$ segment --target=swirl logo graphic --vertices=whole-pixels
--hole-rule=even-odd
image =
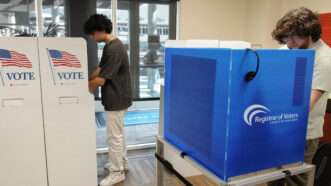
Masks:
[[[256,104],[250,106],[245,110],[243,118],[246,124],[250,126],[252,126],[253,122],[253,120],[255,117],[257,115],[263,113],[261,114],[265,114],[271,111],[266,107],[262,105]]]

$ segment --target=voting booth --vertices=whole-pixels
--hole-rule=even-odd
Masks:
[[[45,186],[89,186],[97,184],[96,145],[94,109],[94,100],[88,89],[88,80],[86,46],[84,39],[72,38],[1,38],[0,51],[0,69],[1,85],[0,96],[1,104],[0,111],[1,119],[0,141],[2,152],[0,156],[1,169],[0,185],[13,186],[22,185]]]
[[[0,185],[5,186],[31,185],[36,186],[43,186],[47,185],[45,147],[43,127],[43,119],[42,114],[40,85],[39,62],[37,44],[37,40],[30,38],[5,38],[1,37],[0,40],[0,128],[0,145],[1,149],[0,158]]]
[[[314,52],[307,50],[270,50],[230,49],[220,48],[216,47],[205,48],[169,47],[165,49],[166,67],[164,105],[164,135],[165,139],[191,158],[226,182],[232,177],[289,164],[303,161],[308,117],[309,102],[314,61]]]
[[[47,161],[48,177],[50,186],[88,186],[95,185],[97,181],[96,150],[96,135],[94,110],[94,97],[89,93],[88,86],[87,56],[86,52],[87,50],[85,40],[78,38],[38,38],[40,61],[40,68],[42,89],[42,101],[44,113],[44,120],[45,138]]]

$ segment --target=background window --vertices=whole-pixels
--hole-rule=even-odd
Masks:
[[[4,1],[0,1],[0,36],[4,36],[6,37],[22,35],[29,36],[37,36],[36,23],[35,0],[6,0]],[[65,25],[64,0],[43,0],[43,18],[44,24],[43,31],[46,36],[50,37],[65,36]]]
[[[130,61],[130,66],[132,75],[132,79],[135,103],[129,110],[125,119],[125,129],[128,145],[149,144],[154,142],[157,131],[159,119],[159,110],[160,84],[164,77],[164,42],[170,38],[170,28],[175,29],[170,26],[170,20],[171,16],[177,17],[174,15],[170,15],[170,10],[171,2],[159,1],[149,1],[153,3],[145,3],[138,1],[118,0],[117,5],[117,37],[126,45]],[[98,148],[107,147],[106,141],[105,122],[105,115],[100,104],[100,111],[96,111],[97,121],[97,134]],[[96,0],[97,13],[106,15],[110,20],[112,17],[111,0]],[[100,61],[104,44],[100,43],[98,46],[98,56]],[[102,97],[100,92],[97,97]]]
[[[45,35],[55,37],[63,37],[66,35],[65,28],[66,28],[65,21],[65,8],[64,10],[65,4],[64,6],[65,2],[64,0],[45,0],[47,1],[43,1],[43,11],[44,31]]]
[[[129,2],[127,1],[118,1],[117,18],[117,37],[122,41],[126,48],[129,56],[130,55],[129,38]],[[96,3],[97,10],[95,11],[99,14],[102,14],[106,16],[110,19],[112,19],[111,1],[109,0],[97,0]],[[100,60],[102,55],[102,51],[105,44],[103,43],[98,43],[98,58],[100,62]],[[101,92],[99,89],[98,93],[99,93],[98,97],[100,98],[101,96]]]
[[[35,20],[36,20],[34,7],[35,3],[34,0],[23,0],[19,1],[15,0],[6,0],[4,1],[0,1],[0,36],[5,37],[15,36],[19,35],[28,34],[36,34]]]
[[[176,17],[176,15],[170,15],[170,3],[158,3],[158,1],[154,1],[153,3],[139,3],[139,1],[118,0],[117,15],[117,36],[125,45],[128,51],[130,58],[133,85],[134,89],[134,100],[159,99],[160,93],[160,84],[163,80],[164,76],[164,47],[165,41],[169,39],[170,20],[170,16]],[[109,0],[97,0],[97,13],[105,15],[111,19],[112,18],[111,1]],[[100,60],[104,43],[98,43],[98,56]],[[140,17],[130,20],[134,14]],[[98,96],[101,97],[100,90]],[[133,29],[129,28],[133,25]]]
[[[141,31],[139,35],[139,98],[160,98],[160,84],[164,78],[164,47],[165,41],[169,39],[169,4],[141,3],[139,6],[139,25]]]

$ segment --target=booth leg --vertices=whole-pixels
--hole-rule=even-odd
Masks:
[[[163,170],[163,166],[161,162],[156,160],[157,161],[156,163],[157,179],[157,186],[164,186],[164,177],[163,173],[164,174],[162,170]],[[163,156],[164,154],[164,145],[158,138],[156,141],[156,152],[158,155]]]
[[[314,182],[315,172],[316,167],[311,168],[313,169],[308,173],[308,179],[307,186],[314,186]]]

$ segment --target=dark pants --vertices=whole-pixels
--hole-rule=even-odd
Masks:
[[[289,178],[271,182],[267,185],[271,186],[307,186],[308,176],[304,174],[302,175],[298,175],[289,177]],[[312,164],[312,161],[315,154],[318,149],[319,143],[319,139],[314,139],[310,140],[307,140],[306,144],[305,149],[304,161],[309,164]]]

